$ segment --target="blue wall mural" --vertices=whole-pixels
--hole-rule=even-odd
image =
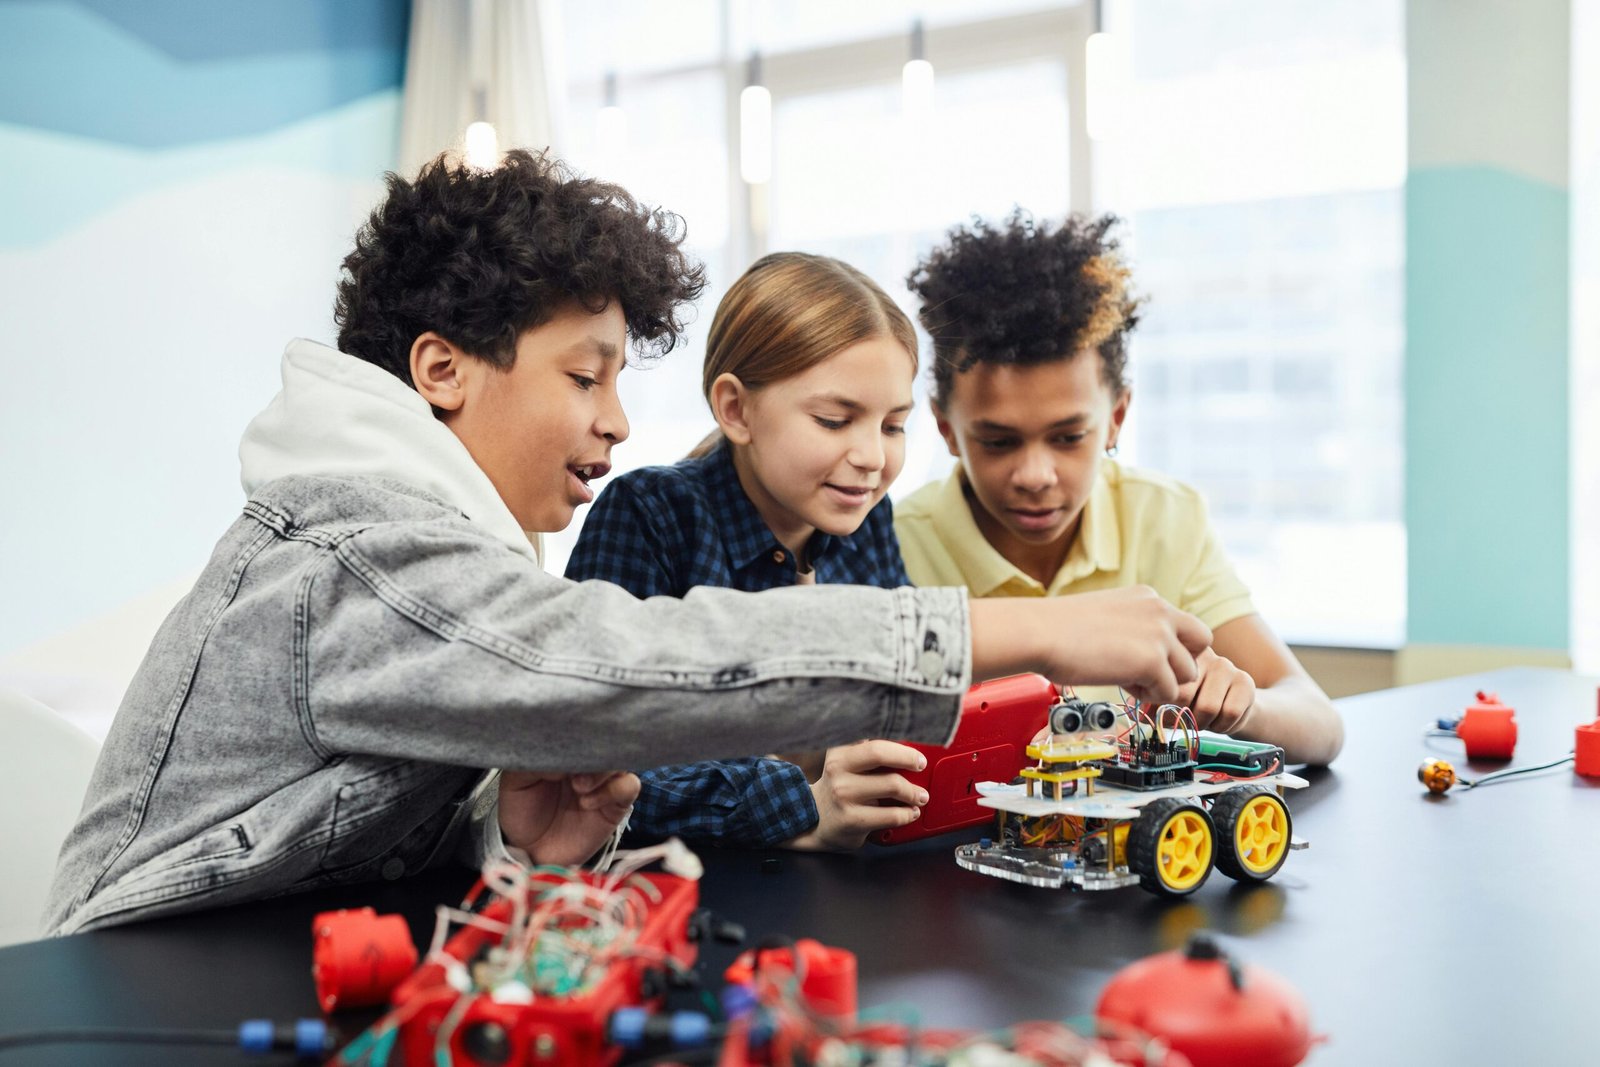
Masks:
[[[239,432],[276,389],[278,356],[291,335],[330,340],[333,287],[352,234],[381,192],[381,175],[395,164],[409,11],[407,0],[53,0],[12,0],[0,6],[0,289],[11,376],[0,414],[0,500],[0,586],[10,610],[0,613],[0,655],[73,626],[197,569],[241,502],[235,455]]]

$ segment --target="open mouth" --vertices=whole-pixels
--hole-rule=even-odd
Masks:
[[[838,501],[846,505],[858,505],[870,501],[877,487],[851,486],[845,486],[832,483],[824,483],[824,488]]]
[[[611,469],[609,465],[604,463],[596,463],[584,465],[569,465],[568,469],[578,480],[587,485],[595,478],[604,477]]]
[[[583,503],[591,502],[595,495],[590,485],[591,480],[602,477],[610,471],[610,465],[603,463],[568,465],[569,478],[573,480],[574,498]]]

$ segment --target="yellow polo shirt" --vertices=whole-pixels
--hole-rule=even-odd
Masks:
[[[1159,474],[1126,467],[1106,458],[1084,510],[1077,535],[1060,569],[1047,588],[1005,559],[982,535],[966,501],[962,470],[959,464],[945,481],[930,483],[895,505],[895,527],[909,578],[917,586],[964,586],[976,597],[1063,595],[1145,584],[1176,606],[1195,615],[1212,628],[1255,612],[1248,590],[1236,574],[1211,527],[1203,497],[1195,489]]]

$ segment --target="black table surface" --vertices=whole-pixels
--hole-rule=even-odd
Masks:
[[[1422,736],[1432,719],[1459,714],[1482,688],[1516,709],[1520,735],[1512,768],[1546,763],[1572,751],[1574,726],[1596,718],[1596,681],[1561,671],[1512,669],[1342,699],[1349,741],[1334,767],[1306,772],[1311,787],[1288,794],[1296,835],[1309,841],[1271,882],[1243,887],[1216,873],[1192,897],[1170,902],[1136,889],[1081,894],[1016,885],[960,870],[951,857],[955,845],[979,836],[975,831],[848,855],[706,850],[701,903],[747,928],[752,943],[770,933],[814,938],[859,954],[861,1005],[910,1009],[927,1025],[989,1028],[1024,1019],[1087,1016],[1112,973],[1144,955],[1180,946],[1195,929],[1211,929],[1235,956],[1285,976],[1308,1000],[1315,1029],[1327,1036],[1307,1064],[1600,1063],[1600,999],[1595,993],[1600,927],[1590,896],[1600,884],[1600,850],[1594,838],[1600,786],[1564,767],[1442,797],[1428,797],[1414,774],[1424,757],[1447,757],[1468,777],[1508,766],[1465,762],[1459,741]],[[0,949],[0,1034],[51,1027],[234,1027],[244,1018],[318,1015],[310,972],[310,918],[321,909],[365,906],[406,915],[420,944],[431,934],[435,903],[455,903],[473,879],[466,870],[446,870],[395,883],[362,885]],[[0,1051],[0,1064],[179,1064],[261,1062],[227,1050],[79,1046]],[[737,950],[713,943],[702,949],[701,966],[712,983]]]

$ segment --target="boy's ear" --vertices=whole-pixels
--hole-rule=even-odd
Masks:
[[[950,455],[960,458],[957,436],[947,415],[938,402],[930,398],[930,408],[934,416],[937,428],[947,447]]]
[[[1116,447],[1131,403],[1132,386],[1123,389],[1113,402],[1110,430],[1105,448],[1111,449]]]
[[[459,410],[466,398],[464,376],[467,371],[468,358],[462,350],[435,332],[429,331],[418,336],[413,343],[410,354],[410,371],[413,384],[420,395],[439,413]]]
[[[731,373],[723,373],[712,382],[709,398],[713,415],[729,442],[736,445],[748,445],[752,437],[749,425],[749,411],[750,391],[737,376]]]

